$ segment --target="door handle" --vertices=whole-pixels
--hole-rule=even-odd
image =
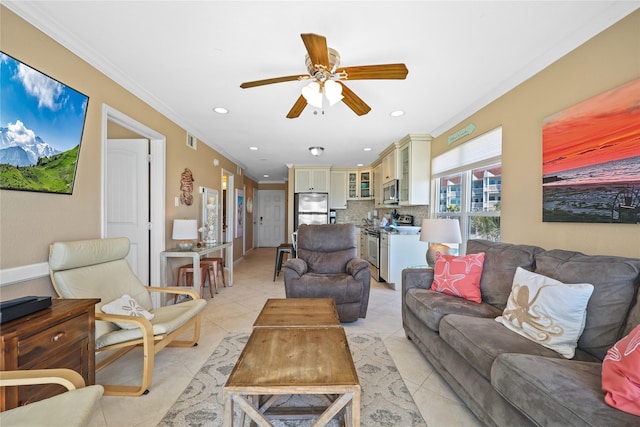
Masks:
[[[263,219],[262,215],[259,220],[261,222],[258,224],[262,225]]]

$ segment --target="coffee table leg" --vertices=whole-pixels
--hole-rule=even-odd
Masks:
[[[350,407],[351,407],[350,415],[351,421],[351,425],[354,427],[360,427],[360,419],[361,415],[360,413],[361,395],[361,391],[359,387],[358,388],[353,394],[353,395]]]
[[[233,427],[233,397],[228,393],[224,393],[224,408],[223,425],[226,427]]]

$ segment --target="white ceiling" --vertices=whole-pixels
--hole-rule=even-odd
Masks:
[[[242,166],[247,175],[260,182],[282,182],[287,176],[287,164],[326,164],[355,167],[357,163],[371,164],[388,145],[409,133],[440,134],[633,11],[640,7],[640,1],[321,1],[134,1],[46,1],[36,2],[3,0],[3,4],[37,27],[210,146]],[[360,118],[341,102],[318,114],[308,105],[298,119],[286,118],[304,83],[295,81],[241,90],[241,82],[305,73],[305,50],[300,33],[319,33],[340,53],[342,66],[365,65],[404,62],[410,70],[406,80],[370,80],[346,82],[373,110]],[[323,157],[312,158],[307,148],[318,145],[325,147]],[[228,115],[218,115],[211,110],[219,105],[230,110]],[[407,114],[393,119],[389,113],[402,108]],[[249,151],[248,146],[257,146],[259,151]]]

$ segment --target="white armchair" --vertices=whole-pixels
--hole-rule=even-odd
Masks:
[[[64,386],[68,391],[58,395],[9,410],[0,413],[0,425],[7,426],[53,427],[82,427],[87,426],[92,417],[97,404],[103,394],[103,387],[99,385],[85,387],[83,376],[74,371],[69,369],[36,369],[32,370],[0,371],[0,387],[46,384],[58,384]]]
[[[95,364],[98,371],[137,346],[143,346],[143,372],[140,386],[104,385],[105,395],[119,395],[138,396],[147,392],[152,382],[155,354],[167,346],[180,346],[184,347],[197,345],[200,333],[201,313],[206,304],[196,291],[174,287],[160,287],[144,286],[138,279],[130,268],[125,258],[129,251],[130,241],[125,238],[112,238],[80,241],[53,243],[50,248],[49,263],[51,280],[58,295],[63,298],[100,298],[101,302],[96,305],[96,328],[95,332],[96,352],[110,351],[109,355]],[[101,311],[101,307],[124,296],[129,295],[145,310],[153,314],[153,319],[117,314],[106,314]],[[149,292],[189,295],[191,299],[172,305],[153,308]],[[193,338],[188,340],[175,340],[179,335],[189,328],[193,328]],[[133,325],[132,329],[122,328],[116,324]]]

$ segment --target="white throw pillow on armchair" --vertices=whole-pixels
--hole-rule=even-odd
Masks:
[[[105,313],[109,314],[124,315],[136,317],[143,317],[149,320],[153,319],[154,315],[139,305],[136,300],[126,294],[125,295],[102,306],[101,310]],[[135,324],[114,322],[122,329],[133,329],[138,327]]]

